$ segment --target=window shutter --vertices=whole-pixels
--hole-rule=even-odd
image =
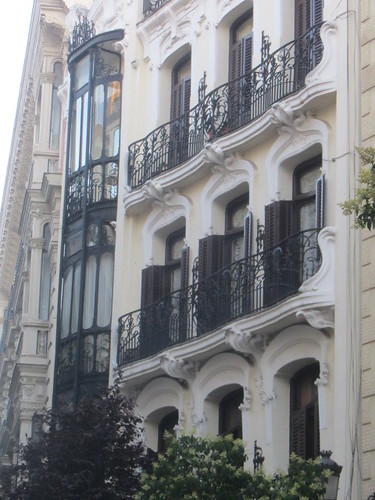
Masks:
[[[252,213],[250,212],[249,211],[244,220],[244,257],[248,259],[251,255],[252,233]]]
[[[217,271],[223,266],[224,254],[224,235],[211,235],[199,240],[199,248],[198,271],[198,277],[199,281],[206,279]]]
[[[182,87],[182,83],[180,82],[176,84],[175,84],[172,90],[171,103],[171,120],[173,120],[177,118],[181,113],[181,105]]]
[[[242,61],[242,73],[243,75],[251,73],[252,65],[253,38],[252,33],[243,38],[242,41],[242,50],[243,54]]]
[[[182,249],[181,258],[181,289],[185,289],[188,287],[189,283],[189,247],[185,247]]]
[[[290,453],[294,453],[299,456],[305,459],[306,439],[305,441],[306,433],[306,412],[305,407],[301,409],[291,411],[290,426]]]
[[[142,270],[142,280],[141,303],[142,308],[150,305],[154,302],[158,300],[163,297],[164,293],[164,284],[165,266],[150,266]]]
[[[187,113],[189,111],[190,107],[190,103],[191,85],[191,81],[190,77],[185,79],[184,79],[182,83],[183,88],[182,97],[183,101],[181,104],[181,114]]]
[[[325,187],[325,179],[324,175],[320,175],[322,176],[316,181],[316,228],[320,228],[324,227],[324,209]]]
[[[310,27],[310,0],[296,0],[295,5],[295,38],[301,37]]]
[[[293,202],[291,201],[281,200],[283,201],[276,201],[266,206],[265,207],[265,249],[269,249],[277,245],[278,243],[292,234],[292,212]]]
[[[323,0],[312,0],[312,17],[313,17],[312,21],[312,25],[315,25],[320,23],[323,19]]]
[[[231,81],[241,76],[242,67],[241,63],[242,59],[242,48],[243,50],[242,39],[241,41],[232,43],[230,52],[229,71],[229,80]]]

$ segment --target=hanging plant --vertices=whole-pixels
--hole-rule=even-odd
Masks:
[[[361,160],[362,167],[359,172],[358,180],[361,184],[361,187],[356,190],[355,197],[339,204],[343,211],[344,215],[349,215],[354,214],[355,218],[355,227],[360,228],[367,228],[370,230],[375,228],[375,147],[368,147],[366,148],[358,148],[357,150]],[[367,168],[369,164],[371,168]]]

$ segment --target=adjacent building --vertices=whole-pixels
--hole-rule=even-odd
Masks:
[[[84,5],[36,1],[31,32],[40,38],[53,31],[53,45],[29,43],[29,51],[40,51],[32,78],[31,117],[37,116],[34,135],[30,133],[26,164],[31,172],[23,212],[18,211],[19,232],[13,231],[8,244],[21,249],[17,265],[12,250],[2,251],[0,259],[13,258],[12,266],[0,264],[0,272],[8,272],[8,286],[1,289],[4,318],[0,378],[3,408],[0,444],[3,460],[11,460],[11,445],[32,432],[10,422],[16,404],[22,406],[22,396],[38,394],[33,414],[45,405],[70,406],[120,377],[125,394],[133,398],[144,421],[146,446],[162,452],[164,430],[209,435],[232,433],[245,440],[251,465],[255,441],[263,450],[267,472],[286,467],[291,451],[306,458],[317,457],[320,450],[333,450],[333,457],[342,467],[339,498],[366,498],[375,486],[369,438],[360,439],[361,432],[372,427],[371,393],[360,382],[371,373],[371,301],[371,248],[362,261],[366,283],[361,309],[361,236],[337,204],[353,196],[359,167],[356,149],[361,143],[360,81],[366,114],[372,99],[367,97],[365,53],[371,58],[370,39],[362,38],[362,74],[360,62],[360,14],[364,31],[372,19],[371,2],[328,0],[177,0],[89,1]],[[7,207],[17,210],[6,191],[0,223],[7,224]],[[37,375],[28,395],[22,384],[31,371]],[[37,32],[41,13],[48,8],[54,12],[42,17],[44,30]],[[17,173],[15,151],[8,168]],[[17,123],[28,116],[19,110]],[[363,249],[373,240],[366,234]],[[371,133],[362,138],[371,144]],[[363,110],[362,126],[368,118]]]

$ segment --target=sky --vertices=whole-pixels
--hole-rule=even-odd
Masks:
[[[2,67],[0,82],[1,108],[0,133],[0,197],[2,198],[4,182],[6,174],[12,134],[16,111],[20,84],[27,40],[31,15],[33,0],[5,0],[6,5],[0,18],[0,51]]]

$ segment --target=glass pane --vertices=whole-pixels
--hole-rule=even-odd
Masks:
[[[97,224],[91,224],[87,229],[86,241],[86,245],[89,247],[93,247],[99,243],[99,228]]]
[[[96,260],[96,256],[90,256],[87,260],[86,264],[85,283],[84,305],[83,318],[83,328],[89,328],[93,326],[95,301],[96,283],[96,269],[97,265]]]
[[[79,145],[79,141],[77,144],[77,101],[75,101],[72,106],[71,123],[70,151],[70,171],[72,172],[76,171],[79,167],[78,163]]]
[[[316,218],[315,197],[310,202],[303,205],[300,209],[300,231],[302,231],[315,228],[316,224]]]
[[[75,267],[74,274],[73,295],[72,308],[71,329],[71,333],[76,333],[78,330],[78,319],[79,311],[80,289],[80,282],[81,264],[82,263],[78,262]]]
[[[87,156],[87,133],[88,125],[87,121],[88,117],[88,94],[87,92],[83,95],[82,100],[82,108],[83,106],[82,114],[83,118],[82,123],[82,128],[81,149],[81,166],[84,166],[86,164]]]
[[[93,371],[94,367],[94,351],[95,353],[94,336],[92,335],[88,335],[84,338],[83,347],[82,359],[83,361],[83,372],[86,373],[90,373]]]
[[[299,184],[300,194],[308,193],[316,190],[316,182],[320,175],[320,166],[316,166],[318,167],[301,172],[299,179]]]
[[[92,134],[91,155],[93,160],[100,158],[102,154],[103,144],[103,131],[104,109],[104,85],[98,85],[94,91],[93,109],[92,128]]]
[[[47,320],[49,316],[50,292],[50,264],[47,249],[43,249],[42,253],[41,270],[40,292],[39,313],[39,318],[43,320]]]
[[[109,335],[106,333],[102,333],[97,336],[97,349],[96,372],[102,373],[107,371],[109,367],[109,352],[110,346]]]
[[[105,165],[105,188],[104,197],[107,199],[116,199],[117,195],[118,177],[118,165],[115,163],[109,163]]]
[[[184,246],[184,237],[180,236],[182,237],[178,239],[173,241],[171,245],[171,251],[170,256],[172,260],[176,260],[181,259],[182,250]]]
[[[97,325],[103,327],[109,325],[111,317],[112,301],[113,266],[113,254],[107,252],[102,255],[100,261],[98,302]]]
[[[180,290],[181,286],[181,271],[179,267],[171,272],[170,279],[170,291],[171,293],[175,291]]]
[[[78,62],[75,68],[74,81],[74,89],[77,90],[79,89],[87,83],[88,83],[90,62],[89,56],[85,56],[80,62]]]
[[[66,245],[66,256],[68,257],[76,253],[81,250],[81,241],[82,235],[80,230],[79,232],[75,233],[68,237]]]
[[[103,227],[102,231],[103,245],[112,246],[114,246],[115,242],[115,231],[113,227],[109,224],[104,224]]]
[[[119,74],[120,70],[120,62],[121,60],[119,54],[114,53],[109,51],[101,50],[96,51],[95,68],[95,74],[98,76],[107,76],[117,74]]]
[[[106,115],[106,133],[105,142],[106,156],[110,157],[118,155],[119,151],[119,137],[120,115],[120,97],[121,95],[120,82],[114,81],[108,85],[107,90]]]
[[[230,229],[239,228],[243,228],[244,224],[244,220],[248,212],[247,204],[246,203],[236,207],[230,215]]]
[[[231,245],[231,261],[232,263],[244,258],[244,239],[243,234],[241,234],[234,238],[233,239]]]
[[[89,175],[89,187],[91,202],[96,203],[102,200],[103,194],[103,169],[102,165],[98,165],[91,169],[91,175]]]
[[[70,331],[70,314],[71,302],[72,286],[73,270],[71,266],[65,271],[63,286],[63,290],[62,313],[61,336],[63,338],[69,335]]]

